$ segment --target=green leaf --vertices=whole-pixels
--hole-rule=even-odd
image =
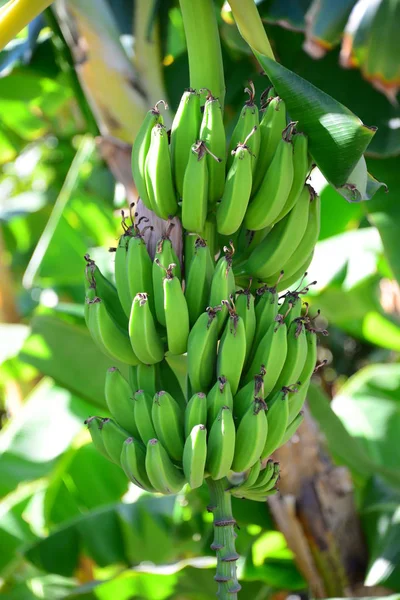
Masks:
[[[375,132],[375,128],[370,128],[366,126],[346,107],[304,79],[275,61],[255,51],[256,57],[265,70],[277,93],[284,99],[292,119],[298,121],[299,129],[305,132],[309,137],[309,145],[310,153],[327,180],[342,191],[349,179],[351,173],[368,146]]]

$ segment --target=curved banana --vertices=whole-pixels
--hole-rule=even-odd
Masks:
[[[137,358],[146,364],[153,364],[161,361],[164,357],[164,349],[162,341],[158,334],[151,311],[148,300],[148,295],[144,293],[137,294],[132,303],[132,308],[129,323],[129,335],[132,347],[134,351],[139,353]]]
[[[203,392],[198,392],[193,395],[190,399],[186,406],[184,417],[184,425],[185,437],[187,438],[194,427],[198,425],[207,423],[207,397]]]
[[[209,432],[208,445],[206,468],[214,480],[218,480],[226,476],[231,468],[234,456],[235,440],[236,435],[235,431],[235,427],[231,410],[227,407],[222,407]]]
[[[260,473],[261,465],[261,461],[259,458],[249,470],[246,479],[240,485],[233,487],[230,491],[234,496],[243,498],[243,492],[253,485],[256,481]]]
[[[171,459],[176,462],[182,462],[182,457],[184,444],[183,423],[183,415],[179,406],[169,393],[165,391],[159,391],[154,397],[152,407],[152,418],[157,437],[162,443]]]
[[[267,418],[268,424],[268,433],[267,438],[261,457],[263,459],[268,457],[280,446],[288,424],[288,394],[291,390],[288,388],[284,388],[274,394],[268,404]]]
[[[152,396],[143,390],[138,389],[134,396],[135,401],[134,404],[134,416],[137,429],[139,434],[138,438],[145,444],[152,438],[156,437],[156,433],[152,417],[152,409],[153,401]]]
[[[146,455],[146,450],[144,445],[136,439],[131,437],[126,439],[123,445],[120,459],[122,468],[130,481],[139,487],[149,492],[154,492],[156,491],[151,484],[146,471],[145,461]]]
[[[301,291],[294,290],[292,291],[288,291],[284,296],[284,301],[279,307],[278,311],[282,318],[285,323],[289,326],[291,322],[295,319],[297,319],[301,316],[302,308],[301,294],[305,292]]]
[[[275,464],[273,460],[269,459],[266,464],[264,469],[260,471],[259,475],[255,482],[250,486],[247,489],[251,492],[255,491],[256,488],[265,487],[269,485],[274,475],[276,463]]]
[[[92,441],[97,451],[101,453],[104,457],[111,461],[112,461],[105,447],[103,439],[102,440],[101,426],[103,422],[103,418],[97,416],[93,416],[85,420],[84,424],[87,425]]]
[[[307,353],[307,341],[305,331],[304,322],[302,318],[293,320],[288,328],[287,337],[287,353],[284,365],[277,381],[272,391],[275,392],[281,389],[281,388],[296,384],[301,374],[306,361]]]
[[[140,363],[136,369],[136,390],[142,390],[148,394],[149,394],[152,398],[158,389],[159,391],[161,383],[160,380],[160,375],[159,370],[161,363],[152,364],[148,364]]]
[[[256,483],[249,491],[256,494],[264,494],[268,492],[274,488],[279,478],[280,474],[280,465],[276,461],[273,465],[273,470],[272,475],[269,480],[264,483],[259,483],[261,484]]]
[[[107,370],[105,384],[105,395],[108,408],[112,416],[117,423],[131,434],[134,438],[139,438],[139,434],[134,417],[134,402],[132,389],[117,367],[112,367]]]
[[[207,148],[205,142],[201,140],[192,145],[188,157],[188,161],[183,182],[182,205],[182,225],[187,231],[192,232],[201,233],[204,228],[207,216],[207,200],[209,177],[207,159]]]
[[[218,331],[217,310],[209,307],[196,321],[189,334],[187,356],[187,366],[189,379],[193,392],[200,391],[207,391],[214,375],[216,354],[218,338]]]
[[[276,321],[276,317],[278,313],[278,296],[276,286],[271,287],[263,286],[256,290],[255,314],[256,316],[256,330],[253,345],[254,353],[257,348],[261,340],[267,332],[271,324]]]
[[[177,199],[172,177],[171,163],[168,142],[168,135],[165,126],[161,124],[156,124],[151,131],[151,138],[150,147],[148,151],[145,166],[145,178],[148,195],[153,212],[162,219],[167,220],[175,215],[178,209]]]
[[[285,218],[275,225],[271,231],[256,249],[252,253],[245,263],[245,269],[248,274],[273,283],[275,282],[275,275],[289,259],[296,250],[307,228],[310,200],[310,193],[306,186],[302,192],[298,201],[294,207]]]
[[[126,439],[130,437],[128,432],[126,431],[111,419],[107,418],[101,422],[101,437],[105,448],[112,461],[121,467],[120,458],[123,445]]]
[[[254,101],[255,95],[255,88],[253,82],[249,80],[249,86],[244,91],[250,96],[242,109],[235,127],[232,134],[228,149],[228,155],[226,168],[228,172],[234,162],[233,153],[239,144],[243,143],[251,131],[255,128],[254,133],[248,141],[248,145],[252,155],[252,172],[255,172],[259,153],[261,137],[259,130],[259,111]]]
[[[297,418],[303,406],[306,399],[307,394],[310,383],[310,381],[307,381],[303,384],[297,384],[297,392],[293,392],[289,394],[289,404],[288,425],[287,429],[289,429],[294,420]],[[298,421],[299,426],[301,421]],[[294,431],[290,434],[293,435]]]
[[[204,477],[207,454],[207,431],[205,425],[199,424],[193,427],[185,442],[183,453],[183,470],[187,481],[192,489],[200,487],[204,481]]]
[[[246,354],[246,336],[245,327],[242,318],[236,313],[235,309],[231,309],[228,302],[222,302],[228,304],[229,317],[219,344],[217,359],[217,375],[226,377],[230,385],[232,395],[236,394],[243,368]]]
[[[179,493],[185,483],[185,479],[183,473],[174,465],[169,457],[167,452],[160,441],[156,439],[150,439],[147,445],[145,465],[146,463],[146,471],[151,484],[158,492],[166,495]]]
[[[163,103],[166,110],[168,107],[164,101],[159,101],[153,108],[149,110],[137,134],[132,147],[131,163],[133,179],[139,196],[146,207],[152,211],[152,206],[148,196],[145,175],[145,165],[147,156],[150,146],[152,129],[157,124],[162,124],[163,120],[158,108],[158,104]]]
[[[146,245],[139,231],[136,231],[129,241],[126,259],[126,274],[130,296],[131,304],[137,293],[144,293],[148,294],[151,308],[154,312],[153,284],[152,281],[152,262],[147,250]]]
[[[152,271],[154,301],[157,320],[162,326],[166,326],[164,307],[164,291],[163,282],[165,275],[165,271],[170,264],[175,264],[175,275],[181,280],[182,278],[180,264],[179,260],[176,254],[169,236],[170,230],[170,226],[157,243],[156,248]]]
[[[294,273],[290,276],[282,278],[277,287],[277,290],[280,291],[287,289],[288,287],[302,279],[307,275],[307,270],[312,261],[314,249],[307,257],[304,261],[299,269]]]
[[[232,470],[238,472],[242,472],[252,467],[259,460],[267,439],[268,429],[268,425],[267,418],[265,414],[266,404],[262,401],[254,400],[253,404],[251,405],[242,418],[237,429],[236,434],[235,451],[232,466]]]
[[[226,139],[221,106],[218,100],[209,92],[206,99],[203,116],[200,128],[199,139],[203,141],[206,145],[211,154],[207,154],[208,178],[208,202],[210,207],[214,206],[217,201],[221,198],[224,190],[225,182],[226,156]],[[218,161],[213,157],[217,157],[221,160]]]
[[[210,429],[223,406],[228,406],[232,411],[233,407],[233,397],[230,384],[226,377],[222,376],[219,376],[216,382],[207,395],[207,411],[206,422],[209,429]]]
[[[244,324],[246,341],[245,365],[250,354],[256,330],[256,318],[254,297],[247,288],[246,290],[239,290],[236,294],[235,308],[237,313],[241,318]]]
[[[183,354],[186,352],[189,333],[189,315],[187,303],[181,285],[179,278],[174,275],[173,271],[176,265],[172,263],[167,268],[163,284],[164,290],[164,311],[166,324],[168,349],[171,354],[176,355]]]
[[[102,273],[94,261],[87,253],[84,257],[86,261],[85,276],[85,283],[86,291],[91,288],[95,291],[94,296],[100,297],[103,300],[110,315],[117,324],[123,329],[127,328],[128,321],[120,301],[116,288]]]
[[[214,264],[211,258],[209,248],[206,243],[202,238],[198,237],[195,242],[194,253],[186,276],[185,287],[185,296],[189,313],[190,326],[193,326],[197,319],[207,306],[208,299],[210,294],[211,283],[214,270]]]
[[[297,415],[288,426],[284,435],[281,442],[281,446],[285,445],[292,437],[300,426],[304,419],[304,416],[302,412],[301,412],[297,414]]]
[[[139,360],[131,346],[126,331],[122,330],[112,319],[107,310],[104,303],[97,296],[94,300],[88,303],[89,323],[88,323],[90,332],[94,340],[100,349],[111,358],[129,365],[137,365]]]
[[[265,367],[261,366],[260,372],[254,376],[252,381],[243,386],[235,396],[233,400],[233,410],[235,419],[239,422],[247,411],[248,409],[253,403],[256,398],[259,401],[264,400],[265,395],[264,392],[264,379],[266,372]]]
[[[287,201],[293,181],[294,172],[293,161],[293,147],[290,136],[285,129],[284,133],[279,143],[271,163],[259,188],[250,203],[244,219],[244,224],[247,229],[254,230],[260,230],[273,224],[284,207]]]
[[[182,197],[183,193],[183,182],[185,172],[189,158],[189,154],[192,146],[199,138],[199,134],[201,118],[199,94],[194,90],[190,88],[183,93],[176,113],[171,126],[171,157],[172,169],[175,186],[179,196]]]
[[[132,301],[129,290],[127,274],[127,252],[131,234],[127,229],[124,234],[119,239],[117,247],[115,251],[115,262],[114,267],[116,286],[120,302],[127,317],[129,318]]]
[[[218,333],[220,333],[225,323],[228,313],[227,305],[222,305],[222,300],[230,301],[231,296],[234,297],[236,288],[235,279],[232,268],[232,259],[234,252],[233,248],[224,247],[224,255],[217,261],[211,283],[209,302],[209,306],[220,306],[221,308],[217,315],[218,329]]]

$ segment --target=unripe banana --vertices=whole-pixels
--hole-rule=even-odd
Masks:
[[[270,165],[267,171],[258,191],[251,201],[246,213],[244,224],[249,230],[260,230],[273,224],[284,207],[289,195],[290,190],[293,182],[294,171],[293,162],[293,147],[290,136],[285,129],[283,136],[279,143]]]
[[[154,397],[152,407],[152,418],[157,437],[162,443],[172,460],[176,462],[182,462],[182,457],[184,444],[183,421],[183,415],[179,406],[169,393],[165,391],[159,391]]]
[[[185,296],[189,313],[190,326],[193,326],[197,319],[207,306],[208,299],[210,294],[211,282],[214,270],[214,264],[211,257],[209,249],[206,243],[202,238],[198,237],[195,243],[195,247],[193,257],[186,277]]]
[[[287,215],[294,206],[298,200],[305,183],[310,167],[310,163],[308,153],[308,140],[304,133],[295,133],[292,138],[293,148],[293,179],[291,188],[286,201],[281,211],[277,217],[275,222],[279,221]]]
[[[258,108],[254,102],[255,92],[254,84],[250,80],[249,85],[244,91],[249,94],[249,98],[242,109],[236,125],[233,131],[228,149],[227,170],[231,168],[233,161],[233,157],[232,153],[239,144],[243,143],[246,138],[253,129],[256,128],[253,135],[248,141],[248,145],[252,155],[252,172],[254,173],[256,169],[257,159],[259,154],[261,133],[259,131],[259,113]]]
[[[203,231],[201,232],[201,236],[206,242],[210,250],[210,254],[212,258],[212,262],[214,265],[216,253],[217,255],[220,250],[220,245],[218,239],[218,235],[216,225],[215,216],[212,214],[207,217]]]
[[[136,231],[129,241],[126,262],[126,272],[131,302],[139,292],[148,294],[151,308],[154,312],[153,284],[152,283],[152,262],[147,250],[146,245],[139,231]]]
[[[114,462],[120,466],[120,458],[123,445],[126,439],[130,437],[129,433],[112,420],[107,418],[102,420],[101,427],[101,435],[105,448],[111,459]]]
[[[133,350],[137,352],[139,360],[146,364],[154,364],[161,361],[164,357],[164,350],[162,341],[157,331],[148,301],[148,295],[139,293],[133,300],[131,314],[129,322],[129,335]]]
[[[87,253],[84,257],[86,261],[85,276],[85,283],[86,293],[91,287],[95,292],[93,297],[97,296],[103,300],[109,313],[112,318],[121,328],[126,329],[128,321],[121,304],[116,288],[102,273],[94,261]]]
[[[216,382],[207,395],[207,418],[206,422],[209,430],[217,417],[220,411],[223,406],[228,406],[233,411],[233,397],[230,384],[226,377],[222,376],[219,376]]]
[[[304,419],[304,416],[302,412],[301,412],[297,414],[297,415],[288,426],[284,435],[281,442],[281,446],[285,445],[292,437],[300,426]]]
[[[222,336],[219,344],[217,360],[217,375],[226,377],[230,384],[232,395],[236,394],[241,376],[246,354],[246,334],[243,321],[236,311],[228,306],[229,316]]]
[[[246,343],[245,365],[250,354],[256,330],[256,319],[254,297],[247,288],[247,290],[239,290],[236,295],[235,308],[237,313],[241,318],[244,324],[245,329]]]
[[[288,393],[292,390],[289,388],[283,388],[274,394],[268,404],[267,418],[268,424],[268,433],[266,443],[262,452],[261,458],[263,459],[268,457],[280,446],[288,424]]]
[[[305,292],[295,290],[293,291],[288,291],[284,296],[284,301],[279,307],[278,311],[282,318],[285,323],[289,326],[294,319],[298,319],[301,315],[302,307],[302,301],[300,295]]]
[[[183,182],[182,207],[182,224],[186,231],[200,233],[204,228],[207,216],[207,199],[209,178],[207,160],[207,150],[205,142],[199,141],[191,146],[188,157],[188,161]]]
[[[106,458],[111,461],[112,460],[105,447],[104,442],[102,438],[101,427],[103,421],[102,417],[94,416],[88,418],[84,423],[88,428],[92,441],[97,451],[98,451]]]
[[[139,438],[139,432],[137,428],[134,416],[134,402],[132,389],[129,384],[116,367],[112,367],[107,370],[105,385],[105,395],[108,408],[114,420],[136,438]]]
[[[147,445],[146,458],[146,471],[151,484],[158,492],[166,495],[179,493],[185,483],[185,479],[180,469],[176,468],[169,457],[167,452],[160,441],[156,439],[150,439]]]
[[[148,195],[153,212],[162,219],[167,220],[175,215],[178,209],[176,194],[173,183],[170,157],[168,145],[168,136],[166,128],[160,124],[156,124],[151,132],[151,141],[145,164],[145,177]]]
[[[218,261],[216,265],[211,284],[209,303],[210,306],[221,306],[221,310],[219,311],[217,316],[218,328],[218,333],[220,333],[225,323],[228,314],[228,310],[227,306],[222,304],[222,300],[225,300],[229,302],[230,298],[235,295],[235,279],[232,268],[232,259],[234,252],[233,248],[224,247],[225,254]]]
[[[144,445],[136,439],[131,437],[126,439],[123,445],[121,455],[121,465],[125,473],[130,481],[139,487],[149,492],[154,492],[156,491],[151,484],[146,471],[145,461],[146,455],[146,450]]]
[[[307,394],[310,383],[309,379],[303,384],[297,384],[297,392],[293,392],[289,394],[289,398],[288,400],[289,404],[288,425],[287,430],[292,423],[298,416],[303,406],[306,399]]]
[[[261,502],[265,503],[270,496],[274,495],[279,491],[275,488],[265,493],[263,492],[253,492],[249,490],[246,493],[246,499],[257,502]]]
[[[265,414],[266,404],[262,401],[254,400],[253,404],[247,411],[241,420],[237,429],[236,434],[235,451],[232,466],[232,470],[239,472],[245,471],[253,466],[259,460],[267,439],[268,427],[267,418]]]
[[[272,228],[271,226],[257,231],[250,231],[242,224],[238,232],[236,232],[236,243],[235,247],[236,251],[233,259],[234,269],[235,273],[252,252],[263,240]]]
[[[260,473],[261,465],[261,461],[262,460],[258,459],[251,468],[248,472],[247,476],[243,483],[237,486],[233,487],[230,491],[234,496],[243,498],[244,497],[243,493],[255,483]]]
[[[256,290],[255,301],[256,329],[253,345],[254,351],[257,349],[261,340],[267,332],[271,324],[276,321],[276,317],[278,313],[278,296],[276,286],[270,287],[264,286]]]
[[[231,410],[227,407],[222,407],[218,416],[214,422],[209,433],[207,459],[206,467],[212,478],[216,480],[226,476],[231,468],[234,456],[235,440],[236,435],[234,423]]]
[[[131,235],[128,229],[120,238],[115,252],[115,274],[116,286],[120,302],[127,317],[129,318],[132,300],[130,295],[127,274],[127,250]]]
[[[280,474],[280,465],[276,461],[273,465],[273,471],[272,475],[269,480],[263,483],[256,483],[249,491],[254,494],[264,494],[268,492],[274,488],[279,478]]]
[[[137,366],[131,366],[129,367],[128,368],[128,378],[129,384],[133,392],[136,392],[139,388],[137,378]],[[143,364],[144,363],[139,363],[138,367],[139,366]]]
[[[186,398],[183,391],[182,387],[178,379],[174,369],[173,370],[165,358],[164,360],[158,363],[160,379],[160,385],[156,386],[158,390],[163,389],[167,389],[171,394],[180,407],[183,412],[187,406]]]
[[[238,423],[243,417],[248,409],[253,403],[255,399],[259,400],[264,400],[265,395],[264,392],[264,379],[266,372],[265,367],[261,366],[260,372],[253,377],[253,381],[251,381],[242,387],[233,399],[233,410],[235,419]]]
[[[315,369],[317,362],[317,337],[316,330],[311,326],[313,325],[306,324],[305,334],[306,338],[307,346],[307,353],[303,368],[300,375],[298,380],[302,385],[307,383],[310,379]],[[326,335],[327,333],[325,330],[324,332]]]
[[[259,130],[260,134],[260,147],[257,162],[257,167],[254,174],[252,195],[254,196],[257,192],[273,159],[283,131],[286,127],[286,109],[284,101],[278,97],[274,97],[269,100],[263,116],[260,122]]]
[[[188,340],[187,363],[188,373],[192,390],[195,391],[207,391],[213,378],[215,367],[215,361],[218,338],[218,331],[217,310],[209,307],[197,320],[190,332]]]
[[[89,319],[89,329],[94,340],[103,353],[115,360],[131,365],[137,365],[139,360],[131,346],[126,332],[119,327],[112,319],[107,310],[104,303],[97,296],[94,300],[88,303]]]
[[[186,351],[189,332],[189,315],[187,303],[182,288],[180,280],[172,273],[176,265],[172,263],[166,268],[163,286],[164,290],[164,311],[166,324],[168,349],[171,354],[175,355],[184,354]]]
[[[233,162],[229,170],[226,180],[224,191],[220,202],[218,206],[216,215],[218,232],[222,235],[230,235],[236,232],[241,225],[245,216],[250,197],[252,184],[252,173],[253,157],[249,145],[250,137],[241,144],[238,144],[232,152],[234,156]]]
[[[152,417],[152,409],[153,401],[152,396],[140,389],[134,395],[135,400],[134,407],[134,416],[137,428],[139,433],[139,437],[145,445],[148,441],[156,436],[156,433]]]
[[[133,179],[139,196],[146,207],[152,211],[152,206],[148,196],[145,175],[145,165],[147,156],[150,146],[152,129],[157,124],[163,123],[163,120],[158,109],[158,104],[163,103],[166,110],[168,107],[164,101],[160,101],[148,112],[136,136],[132,149],[132,154],[131,159]]]
[[[199,424],[193,427],[185,442],[183,454],[183,470],[186,478],[191,488],[194,489],[200,487],[204,480],[204,476],[207,454],[207,431],[205,425]]]
[[[225,182],[226,156],[226,139],[221,106],[217,98],[214,98],[209,91],[204,107],[204,111],[200,129],[200,138],[206,145],[210,152],[221,160],[217,162],[210,153],[207,157],[208,175],[208,202],[211,208],[221,198],[224,190]]]
[[[159,368],[162,363],[152,364],[148,364],[140,363],[136,369],[136,375],[137,381],[136,390],[142,390],[151,396],[152,399],[157,390],[159,390],[161,385],[160,378]]]
[[[280,291],[285,290],[293,284],[304,278],[307,274],[307,270],[312,261],[314,249],[307,257],[304,261],[299,269],[290,276],[281,278],[282,279],[277,286],[277,290]]]
[[[307,342],[303,318],[293,320],[288,328],[287,339],[287,351],[286,360],[278,379],[272,391],[275,392],[283,388],[294,384],[298,381],[304,367],[307,355]]]
[[[294,207],[285,218],[275,225],[271,231],[256,249],[252,252],[245,265],[245,271],[250,275],[255,276],[269,283],[275,283],[275,275],[289,259],[297,249],[306,230],[308,219],[310,200],[310,194],[307,187],[305,187],[298,201]]]
[[[157,243],[152,272],[154,301],[157,320],[162,325],[166,327],[164,307],[164,293],[163,282],[166,270],[170,264],[175,264],[175,274],[180,280],[182,279],[179,259],[178,258],[175,252],[169,237],[170,229],[170,227]],[[163,268],[159,268],[161,264]]]
[[[276,463],[275,464],[273,460],[269,459],[266,464],[264,469],[260,471],[259,475],[255,482],[247,488],[251,493],[257,488],[264,487],[269,485],[274,475]]]
[[[195,426],[198,425],[207,423],[207,398],[205,394],[201,392],[197,392],[190,399],[186,407],[184,417],[184,424],[185,438],[189,437],[190,433]]]
[[[185,172],[189,158],[189,154],[192,146],[199,138],[199,134],[201,118],[200,105],[200,98],[197,92],[189,87],[183,94],[172,124],[171,131],[171,158],[173,177],[178,194],[181,198],[183,194],[183,182]]]

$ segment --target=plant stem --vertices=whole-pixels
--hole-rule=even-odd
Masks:
[[[229,0],[229,4],[231,8],[235,21],[240,33],[244,39],[252,49],[274,60],[275,58],[268,37],[266,33],[256,5],[254,0]]]
[[[221,47],[214,5],[212,0],[180,0],[180,4],[186,37],[189,61],[190,81],[190,86],[195,89],[208,88],[214,96],[218,97],[222,107],[224,103],[225,87]]]
[[[17,36],[20,31],[52,3],[52,0],[13,0],[1,8],[0,13],[0,50],[2,50],[13,38]]]
[[[217,568],[215,578],[218,584],[217,597],[221,600],[237,600],[237,594],[241,588],[236,575],[236,562],[239,557],[235,548],[235,539],[237,536],[235,529],[236,522],[232,515],[231,498],[231,494],[226,491],[227,485],[226,479],[214,480],[207,478],[206,481],[210,491],[210,503],[208,510],[213,513],[214,534],[214,538],[211,549],[216,551],[217,559]]]

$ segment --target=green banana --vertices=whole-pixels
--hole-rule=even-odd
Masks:
[[[241,318],[244,324],[246,341],[246,349],[244,366],[246,365],[248,357],[249,357],[256,331],[256,319],[254,297],[247,288],[246,290],[239,290],[236,294],[235,308],[237,313]]]
[[[179,259],[176,254],[169,236],[172,224],[168,228],[166,232],[157,243],[156,248],[152,271],[154,301],[157,320],[162,326],[166,326],[164,307],[164,291],[163,282],[166,270],[170,264],[175,264],[175,275],[181,280],[182,278]],[[163,268],[159,268],[161,264]]]
[[[233,396],[237,391],[244,364],[246,352],[246,335],[244,323],[241,317],[236,313],[235,309],[230,308],[228,301],[221,301],[228,306],[229,316],[225,328],[218,347],[217,364],[217,375],[226,377],[229,382]]]
[[[297,392],[290,393],[288,401],[289,403],[288,428],[291,426],[292,422],[296,419],[300,412],[303,406],[306,399],[307,392],[311,381],[307,381],[303,384],[297,384],[298,386]]]
[[[218,330],[217,311],[219,307],[213,308],[209,307],[205,312],[201,314],[192,328],[189,334],[187,356],[187,366],[190,383],[193,391],[207,391],[214,374],[215,364],[215,360],[218,338]]]
[[[146,451],[145,446],[136,439],[131,437],[126,439],[123,445],[120,459],[122,468],[130,481],[139,487],[149,492],[155,492],[156,490],[151,484],[147,474],[145,465]]]
[[[264,239],[272,228],[271,226],[257,231],[249,231],[243,223],[236,234],[236,240],[237,250],[233,258],[234,270],[236,272],[243,262]]]
[[[152,206],[148,196],[145,175],[145,165],[148,151],[149,151],[151,139],[151,133],[154,126],[164,122],[158,108],[158,104],[163,103],[166,110],[168,108],[167,104],[161,100],[147,113],[133,143],[131,161],[133,179],[139,196],[146,207],[152,211]]]
[[[207,458],[206,467],[212,478],[215,480],[221,479],[227,475],[231,468],[234,456],[235,440],[235,427],[231,410],[227,407],[222,407],[209,432]]]
[[[262,118],[260,122],[259,130],[260,136],[260,147],[257,162],[257,167],[254,174],[252,195],[254,196],[258,191],[275,154],[278,145],[282,137],[282,133],[286,126],[286,107],[284,101],[277,97],[273,97],[268,101]]]
[[[277,222],[286,216],[294,206],[298,200],[305,183],[310,167],[310,163],[308,155],[308,138],[302,133],[294,133],[292,138],[293,148],[293,181],[286,201],[281,211],[274,222]]]
[[[139,438],[139,434],[134,417],[134,402],[132,389],[117,367],[112,367],[107,370],[105,385],[105,395],[108,408],[114,420],[136,438]]]
[[[101,453],[103,456],[109,460],[112,460],[105,447],[104,442],[102,438],[101,427],[103,421],[102,417],[94,416],[85,420],[84,424],[87,425],[92,441],[97,451]]]
[[[143,390],[152,397],[153,397],[157,390],[159,390],[161,385],[160,378],[159,370],[161,363],[152,364],[148,364],[140,363],[136,369],[136,382],[137,380],[136,390]]]
[[[167,220],[174,216],[178,209],[177,199],[172,177],[171,163],[168,145],[168,134],[166,128],[161,124],[156,124],[151,131],[151,141],[145,164],[145,178],[148,195],[153,212],[162,219]]]
[[[164,293],[164,312],[166,324],[168,349],[171,354],[177,355],[186,353],[190,326],[189,325],[189,313],[187,304],[183,290],[179,278],[174,275],[173,271],[176,266],[173,262],[167,267],[163,285]]]
[[[134,393],[139,388],[137,380],[137,367],[135,366],[132,366],[128,367],[128,379],[130,386]],[[139,366],[143,364],[144,363],[139,363],[138,367]]]
[[[129,322],[129,335],[133,349],[138,355],[139,360],[146,364],[154,364],[161,361],[164,357],[164,350],[162,341],[157,331],[148,301],[148,295],[144,293],[139,293],[133,300],[131,314]]]
[[[216,216],[218,233],[222,235],[230,235],[235,233],[241,225],[245,216],[250,197],[252,185],[252,166],[254,163],[249,144],[249,140],[253,137],[255,130],[251,130],[251,135],[242,144],[238,144],[232,152],[234,157],[227,176],[224,191],[221,200],[217,208]]]
[[[245,471],[253,466],[259,460],[267,439],[268,429],[268,424],[265,412],[266,404],[262,402],[255,400],[249,408],[241,420],[237,429],[236,434],[235,451],[232,466],[232,470],[239,472]]]
[[[295,290],[293,291],[288,291],[284,296],[284,301],[279,307],[278,311],[282,318],[285,323],[289,326],[291,322],[301,316],[302,308],[302,302],[300,297],[304,290],[299,291]]]
[[[254,492],[256,488],[265,487],[269,485],[274,475],[275,468],[275,464],[273,460],[269,459],[266,464],[264,469],[260,471],[259,475],[256,480],[252,485],[247,488],[250,492]]]
[[[209,248],[203,238],[197,237],[193,256],[186,277],[185,296],[189,313],[190,326],[193,326],[200,314],[205,310],[210,293],[212,276],[214,271],[214,264],[211,257]]]
[[[194,426],[186,439],[183,452],[183,470],[187,481],[192,489],[200,487],[204,481],[204,477],[207,454],[207,431],[205,425],[199,424]]]
[[[129,290],[127,274],[127,250],[131,235],[131,234],[128,228],[120,238],[116,249],[115,250],[115,276],[116,286],[120,302],[127,317],[129,318],[132,301]]]
[[[140,389],[134,395],[135,402],[134,403],[134,416],[137,429],[139,434],[138,437],[145,445],[151,438],[156,437],[156,433],[152,417],[152,410],[153,400],[149,393],[148,393]]]
[[[219,376],[216,382],[207,395],[207,413],[206,422],[209,429],[210,429],[223,406],[228,406],[232,411],[233,407],[233,397],[230,384],[226,377],[222,376]]]
[[[204,141],[199,141],[192,145],[188,156],[188,160],[183,183],[182,206],[182,224],[186,231],[200,233],[204,228],[207,216],[207,205],[208,183],[209,179],[207,159],[207,148]]]
[[[276,286],[270,287],[264,286],[256,289],[255,302],[256,330],[253,345],[254,351],[256,350],[261,340],[267,332],[271,324],[276,321],[276,317],[278,313],[278,302],[279,298],[277,293]]]
[[[201,118],[199,94],[194,90],[190,88],[183,93],[176,113],[171,126],[171,160],[174,183],[179,196],[182,197],[183,193],[183,182],[191,148],[194,143],[199,139],[199,134]]]
[[[273,470],[272,475],[269,480],[264,483],[259,483],[261,484],[256,483],[249,491],[255,494],[264,494],[268,492],[274,488],[279,478],[280,474],[280,465],[276,461],[273,465]]]
[[[172,460],[176,462],[181,462],[184,444],[183,421],[183,415],[179,406],[169,393],[165,391],[159,391],[154,397],[152,407],[152,418],[157,437],[162,443]]]
[[[214,206],[217,201],[221,198],[224,190],[225,182],[226,156],[226,139],[221,106],[217,98],[214,98],[209,90],[204,107],[203,117],[201,122],[199,139],[203,141],[206,145],[211,154],[207,154],[208,180],[208,202],[210,207]],[[213,157],[217,157],[221,160],[218,161]]]
[[[126,332],[119,327],[112,319],[108,312],[104,303],[97,296],[94,300],[88,303],[89,321],[89,329],[92,336],[97,345],[106,355],[115,360],[131,365],[137,365],[139,360],[131,346]]]
[[[259,502],[266,502],[269,496],[275,495],[278,491],[276,488],[264,493],[259,493],[248,491],[247,490],[245,498],[252,501]]]
[[[304,420],[304,416],[302,412],[301,412],[297,414],[297,415],[288,426],[283,437],[281,442],[281,446],[285,445],[292,437],[296,432],[299,427],[303,421]]]
[[[298,282],[301,278],[302,281],[307,275],[307,270],[312,261],[314,249],[307,257],[304,261],[299,269],[294,273],[290,276],[284,277],[282,279],[277,287],[278,292],[286,289],[293,284]]]
[[[146,245],[139,231],[136,231],[129,241],[126,259],[126,274],[131,302],[139,292],[148,294],[152,311],[154,311],[153,286],[152,281],[152,262],[147,250]]]
[[[311,324],[306,323],[305,329],[305,333],[307,345],[307,352],[306,357],[303,368],[300,374],[298,379],[301,384],[307,383],[310,379],[315,369],[317,362],[317,333]],[[328,333],[324,331],[323,333]]]
[[[160,441],[156,439],[150,439],[147,445],[145,465],[147,474],[151,484],[158,492],[166,495],[179,493],[185,483],[185,478],[180,470],[176,468],[169,457],[167,452]]]
[[[198,392],[193,395],[188,402],[185,410],[184,419],[184,425],[185,437],[187,438],[192,430],[196,425],[205,424],[207,423],[207,398],[205,394],[201,392]]]
[[[259,458],[254,464],[248,471],[246,479],[239,485],[234,487],[230,490],[232,494],[238,497],[245,497],[241,494],[255,483],[260,473],[261,465],[261,461]]]
[[[310,202],[310,194],[307,187],[305,187],[298,201],[294,207],[285,218],[275,225],[271,231],[256,249],[255,249],[247,260],[244,269],[250,275],[255,276],[267,282],[275,282],[275,275],[289,259],[293,254],[300,243],[307,227]]]
[[[305,364],[307,355],[307,341],[303,318],[293,320],[288,328],[287,337],[287,351],[286,360],[280,373],[272,392],[276,392],[282,388],[296,383],[299,379]]]
[[[221,306],[221,309],[218,313],[217,317],[218,329],[218,333],[220,333],[225,323],[228,313],[228,306],[222,304],[222,300],[226,300],[229,302],[230,298],[235,296],[235,279],[232,268],[232,259],[234,252],[233,245],[231,248],[225,247],[223,249],[225,254],[217,262],[211,283],[209,302],[209,306]]]
[[[267,418],[268,424],[268,433],[266,442],[260,458],[264,459],[270,456],[276,449],[280,447],[282,439],[285,433],[288,423],[288,393],[292,390],[289,388],[283,388],[274,394],[268,404]]]
[[[166,358],[158,364],[160,375],[160,384],[157,389],[168,389],[182,410],[183,411],[185,410],[187,402],[181,385],[174,370],[170,365]],[[183,360],[179,362],[182,364]],[[186,360],[185,363],[186,366]]]
[[[245,88],[245,93],[248,93],[249,97],[241,111],[236,125],[233,131],[228,149],[227,167],[227,171],[231,168],[233,161],[233,154],[238,145],[244,142],[250,132],[254,129],[254,133],[248,143],[252,156],[252,172],[255,172],[260,146],[259,117],[259,111],[254,101],[255,95],[255,88],[253,82],[249,80],[249,87]]]
[[[274,224],[275,221],[285,205],[287,201],[293,181],[294,174],[293,159],[293,147],[290,136],[285,129],[284,133],[279,143],[271,163],[259,188],[250,203],[244,219],[244,226],[251,230],[259,230]]]
[[[265,395],[264,390],[264,378],[266,374],[265,366],[261,365],[260,372],[254,376],[252,381],[243,386],[235,396],[233,400],[233,410],[235,419],[239,422],[241,420],[248,409],[253,403],[256,398],[259,401],[264,400]]]
[[[130,437],[128,432],[111,419],[107,418],[101,422],[101,436],[106,450],[112,461],[120,466],[120,458],[123,445],[126,439]]]
[[[86,290],[91,288],[95,290],[95,296],[100,297],[104,302],[109,313],[112,318],[121,328],[126,329],[128,322],[127,318],[123,310],[116,288],[102,273],[94,261],[87,253],[84,257],[86,261],[85,276],[85,284]]]

